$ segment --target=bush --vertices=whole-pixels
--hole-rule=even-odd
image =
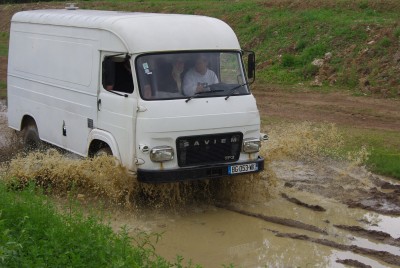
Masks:
[[[295,64],[296,60],[294,55],[288,54],[284,54],[282,57],[282,63],[281,63],[283,67],[290,68],[295,66]]]

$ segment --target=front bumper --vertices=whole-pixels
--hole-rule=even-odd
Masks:
[[[176,169],[166,170],[150,170],[138,169],[137,172],[138,180],[142,182],[149,183],[161,183],[183,181],[201,179],[218,178],[218,177],[238,175],[259,172],[264,170],[264,159],[259,156],[256,160],[243,162],[229,163],[210,165],[192,167],[188,167]],[[252,163],[257,163],[258,168],[256,171],[252,171],[243,173],[233,174],[229,174],[228,169],[229,166],[241,164],[250,164]]]

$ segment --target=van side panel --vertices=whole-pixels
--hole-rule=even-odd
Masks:
[[[39,134],[41,139],[81,155],[87,155],[87,138],[91,129],[89,125],[97,125],[97,96],[99,76],[99,63],[98,40],[99,30],[21,23],[13,22],[10,33],[10,42],[8,76],[9,126],[20,131],[21,120],[24,115],[31,115],[35,120],[39,130]]]

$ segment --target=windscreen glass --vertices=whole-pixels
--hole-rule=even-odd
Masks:
[[[136,70],[139,83],[141,97],[146,100],[177,99],[181,98],[186,99],[192,97],[212,97],[231,96],[249,94],[249,90],[247,86],[240,53],[236,52],[193,52],[189,53],[174,53],[150,54],[139,56],[136,60]]]

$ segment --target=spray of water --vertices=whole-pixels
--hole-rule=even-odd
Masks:
[[[307,122],[302,123],[275,125],[268,131],[270,140],[262,146],[261,154],[265,159],[265,171],[255,174],[239,175],[239,176],[196,181],[190,181],[160,184],[146,184],[138,182],[135,176],[131,175],[112,157],[104,156],[93,158],[78,159],[65,156],[53,148],[43,152],[36,152],[26,155],[20,155],[11,160],[7,166],[3,166],[3,179],[15,186],[22,187],[32,181],[37,185],[54,194],[61,195],[74,195],[80,199],[93,199],[112,204],[125,206],[166,207],[176,207],[197,202],[208,204],[215,202],[262,202],[268,200],[277,184],[278,179],[270,166],[271,161],[288,160],[311,161],[319,160],[328,156],[337,156],[343,144],[343,138],[334,124],[314,124]],[[359,161],[361,155],[355,152],[350,157]],[[364,149],[363,154],[367,154]]]
[[[281,124],[272,126],[268,132],[270,138],[266,146],[262,148],[261,154],[265,156],[268,161],[285,160],[295,160],[308,161],[319,160],[324,157],[328,156],[333,157],[338,157],[343,146],[343,137],[337,128],[334,124],[316,124],[309,122],[299,122],[301,123]]]
[[[52,193],[61,195],[66,194],[72,194],[94,198],[102,198],[114,204],[128,205],[130,202],[129,197],[134,195],[136,190],[135,183],[122,166],[117,163],[113,157],[101,157],[82,159],[74,159],[66,157],[53,148],[43,152],[34,152],[27,155],[20,155],[12,160],[9,165],[6,173],[5,180],[12,185],[18,187],[22,187],[30,182],[34,182],[35,184]]]

